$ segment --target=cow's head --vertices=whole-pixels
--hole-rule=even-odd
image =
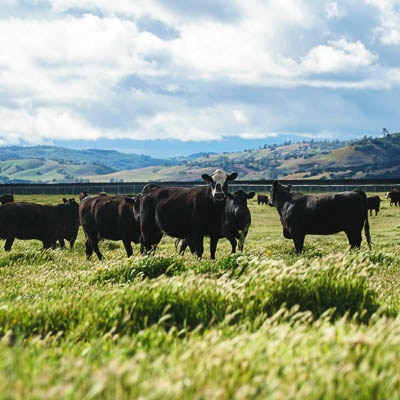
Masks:
[[[250,211],[248,207],[247,200],[252,198],[255,196],[255,192],[251,192],[247,193],[241,189],[238,189],[233,195],[233,202],[234,214],[238,220],[238,225],[241,229],[250,223],[251,219],[250,215]]]
[[[238,189],[233,195],[233,202],[235,207],[235,211],[239,210],[243,208],[247,208],[247,200],[252,198],[255,196],[255,192],[251,192],[247,193],[243,190],[242,189]]]
[[[225,171],[220,170],[216,170],[211,176],[207,174],[202,175],[203,180],[211,186],[212,196],[216,201],[221,201],[225,199],[225,196],[228,190],[228,181],[233,181],[239,175],[236,173],[232,173],[229,175],[224,172]]]
[[[270,195],[268,203],[270,206],[277,207],[279,202],[282,197],[286,197],[286,195],[290,193],[291,189],[291,185],[286,186],[282,185],[276,180],[275,179],[272,186],[270,191]]]
[[[63,198],[63,205],[70,218],[70,222],[73,223],[79,220],[79,204],[75,201],[74,197],[69,199]]]

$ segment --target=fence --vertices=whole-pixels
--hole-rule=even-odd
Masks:
[[[91,196],[100,192],[105,192],[110,194],[133,195],[141,192],[143,188],[148,182],[126,182],[122,183],[91,183],[41,184],[0,184],[0,193],[9,193],[23,195],[48,194],[59,195],[79,195],[80,192],[87,191]],[[319,181],[297,180],[290,180],[281,181],[287,184],[291,184],[293,191],[305,193],[338,192],[349,190],[360,189],[366,192],[386,192],[395,189],[400,190],[400,178],[397,180],[393,179],[381,180],[343,180],[337,181],[331,180]],[[240,188],[248,192],[253,191],[260,193],[269,193],[273,181],[234,181],[229,183],[229,190],[232,192]],[[161,185],[168,186],[191,187],[205,184],[201,181],[193,181],[191,182],[160,182]]]

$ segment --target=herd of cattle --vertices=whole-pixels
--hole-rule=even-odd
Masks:
[[[237,178],[237,173],[228,174],[217,169],[212,175],[202,174],[205,185],[189,188],[163,186],[152,183],[146,185],[140,194],[133,196],[109,195],[102,193],[93,197],[82,191],[79,203],[72,199],[63,198],[63,204],[47,205],[25,202],[14,202],[14,196],[8,194],[0,195],[0,238],[5,239],[5,250],[9,252],[15,239],[36,239],[42,241],[44,249],[55,248],[58,242],[63,248],[67,239],[72,249],[81,225],[86,238],[85,245],[88,260],[95,253],[100,260],[104,257],[99,249],[99,240],[104,239],[123,242],[128,258],[133,254],[132,243],[140,244],[140,253],[153,253],[164,234],[176,238],[182,255],[187,247],[200,259],[204,251],[203,241],[205,236],[210,237],[210,258],[215,259],[218,240],[226,237],[231,245],[232,253],[236,252],[237,244],[241,252],[251,223],[251,215],[246,201],[256,196],[254,192],[247,193],[240,189],[231,194],[228,190],[229,182]],[[380,206],[380,196],[367,197],[364,191],[356,190],[333,194],[315,195],[306,195],[292,191],[290,187],[274,181],[269,196],[258,194],[257,203],[276,207],[282,225],[284,237],[293,241],[297,253],[302,252],[306,234],[326,235],[344,231],[351,248],[361,246],[363,228],[369,248],[371,244],[368,216],[374,210],[377,216]],[[394,190],[385,194],[391,205],[400,206],[400,191]]]

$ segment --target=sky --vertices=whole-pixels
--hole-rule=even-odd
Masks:
[[[170,157],[202,152],[227,152],[255,148],[268,144],[307,140],[346,140],[369,136],[381,136],[384,128],[391,132],[399,132],[400,76],[400,0],[229,0],[0,0],[0,145],[54,145],[75,148],[97,148],[162,157]]]

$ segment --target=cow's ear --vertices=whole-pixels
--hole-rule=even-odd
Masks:
[[[124,197],[125,201],[130,204],[135,204],[135,198],[129,197]]]
[[[234,195],[232,195],[232,194],[228,192],[228,193],[225,194],[226,198],[226,199],[233,200],[234,199]]]
[[[255,192],[250,192],[249,194],[248,192],[247,198],[250,199],[254,197],[255,196]]]
[[[68,201],[65,197],[61,200],[63,200],[63,203],[68,203]]]
[[[234,172],[234,173],[229,174],[231,175],[227,175],[227,179],[225,180],[229,181],[232,181],[236,179],[238,175],[238,173]]]
[[[211,182],[212,184],[212,178],[211,176],[207,174],[203,174],[202,177],[202,178],[205,182],[210,184]]]

